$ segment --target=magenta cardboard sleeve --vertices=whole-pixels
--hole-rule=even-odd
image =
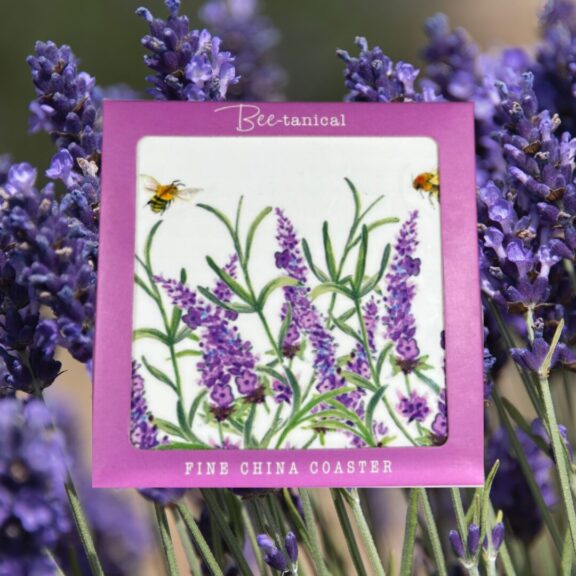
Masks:
[[[94,381],[93,485],[97,487],[226,487],[479,486],[484,481],[482,336],[477,253],[473,113],[469,104],[213,103],[169,103],[107,100],[104,105],[104,138]],[[204,206],[215,205],[233,221],[244,182],[242,238],[246,235],[252,213],[283,196],[287,206],[267,212],[254,247],[259,291],[264,272],[283,276],[267,305],[279,305],[301,288],[291,267],[302,246],[286,248],[275,226],[294,226],[310,243],[320,280],[309,272],[311,318],[326,318],[332,292],[344,308],[359,274],[358,286],[368,285],[387,242],[392,249],[382,281],[393,282],[393,274],[407,274],[410,282],[420,282],[427,274],[443,288],[436,296],[420,286],[415,306],[425,310],[427,298],[438,297],[438,317],[414,311],[443,328],[443,349],[434,338],[420,336],[418,364],[407,368],[412,336],[388,348],[382,394],[367,370],[358,378],[353,374],[358,355],[347,356],[332,375],[349,394],[338,407],[334,395],[314,407],[285,442],[259,444],[268,428],[288,419],[306,384],[301,381],[283,397],[271,370],[284,373],[283,347],[265,368],[271,352],[264,347],[254,357],[257,365],[230,372],[225,381],[203,387],[207,350],[198,331],[189,359],[181,352],[182,372],[180,386],[162,384],[146,364],[156,363],[166,374],[172,374],[157,341],[135,340],[134,333],[145,313],[148,296],[134,285],[143,233],[156,233],[155,258],[159,276],[173,275],[179,262],[194,262],[181,279],[191,288],[210,285],[209,255],[242,284],[242,269],[233,259],[226,269],[223,255],[229,246],[226,227]],[[345,291],[332,287],[322,249],[323,220],[329,221],[336,253],[340,250],[340,224],[353,216],[351,185],[347,178],[364,194],[383,192],[382,206],[399,217],[380,227],[357,229],[358,240],[350,257],[353,262],[365,244],[369,252],[365,274],[352,264]],[[161,425],[150,449],[145,449],[131,436],[134,357],[136,361],[150,412]],[[361,319],[356,329],[352,312],[331,327],[330,343],[342,338],[362,339]],[[178,432],[179,416],[171,414],[186,409],[199,391],[203,391],[189,435]],[[390,315],[390,297],[377,288],[369,300],[385,304],[375,329],[380,335]],[[415,256],[404,260],[395,250],[410,241],[417,218],[421,238]],[[438,221],[438,263],[427,269],[432,244],[423,237]],[[436,411],[443,400],[447,406],[447,436],[438,443]],[[290,196],[288,185],[300,190],[308,184],[309,211]],[[318,352],[303,323],[295,346],[310,341],[304,355]],[[286,361],[296,379],[307,369],[318,372],[318,363],[299,369],[297,356]],[[426,370],[445,385],[441,394],[415,372]],[[245,321],[247,305],[235,298],[240,314],[230,312],[228,324]],[[328,388],[319,376],[308,397],[313,401]],[[329,414],[355,410],[353,418],[322,419],[322,410]],[[286,322],[286,303],[271,322]],[[167,311],[173,303],[168,292],[161,294]],[[400,427],[386,416],[384,398]],[[379,422],[365,415],[378,406]],[[374,344],[372,370],[381,351]],[[196,238],[206,221],[210,232]],[[166,278],[159,278],[158,291],[164,290]],[[243,437],[232,426],[248,428]],[[148,178],[144,188],[140,181],[145,170]],[[424,348],[435,351],[426,361]],[[405,262],[419,269],[406,272]],[[150,311],[150,323],[161,321]],[[160,188],[180,179],[172,189]],[[214,313],[224,319],[224,309]],[[368,307],[368,296],[359,305]]]

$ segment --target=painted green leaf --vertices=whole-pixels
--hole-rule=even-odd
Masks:
[[[282,323],[279,334],[278,341],[278,348],[281,352],[284,346],[284,342],[289,329],[292,322],[292,307],[290,303],[286,303],[284,309],[285,316]]]
[[[325,256],[326,263],[329,275],[332,280],[335,281],[337,280],[337,272],[336,263],[329,231],[329,226],[327,221],[324,221],[322,230]]]
[[[349,178],[345,177],[344,179],[349,188],[352,193],[354,202],[355,209],[354,214],[354,221],[357,221],[359,219],[361,210],[361,199],[356,187],[353,183]]]
[[[205,444],[198,443],[184,442],[171,442],[173,443],[163,445],[159,445],[154,449],[160,451],[183,450],[212,450],[213,448]]]
[[[274,291],[280,288],[288,286],[299,286],[300,282],[291,277],[285,276],[281,276],[267,283],[262,289],[258,298],[258,303],[261,309],[263,308],[267,300]]]
[[[365,296],[377,287],[383,277],[388,264],[389,259],[391,250],[390,244],[387,244],[383,253],[378,273],[368,280],[361,289],[361,297]]]
[[[223,269],[218,266],[212,258],[208,256],[206,259],[207,262],[210,267],[216,274],[235,294],[246,302],[252,305],[252,299],[249,293],[233,278]]]
[[[256,232],[259,226],[264,219],[272,212],[273,208],[271,207],[266,207],[256,216],[254,220],[250,226],[247,236],[246,245],[245,262],[248,263],[250,256],[253,243]]]
[[[226,227],[230,234],[233,239],[235,238],[235,233],[234,228],[231,222],[228,217],[218,210],[209,205],[201,203],[197,203],[196,206],[209,212],[216,216]]]
[[[219,299],[207,288],[198,286],[198,291],[205,297],[213,303],[222,308],[231,311],[239,313],[251,313],[255,312],[254,308],[249,305],[245,305],[228,302],[225,302]]]
[[[310,293],[310,298],[313,300],[324,294],[329,293],[337,293],[345,296],[351,299],[352,298],[352,294],[349,289],[345,287],[340,284],[333,282],[326,282],[319,285],[313,289]]]
[[[162,382],[166,384],[175,391],[177,391],[177,387],[169,377],[161,370],[149,364],[146,358],[142,355],[142,362],[148,371],[153,377]]]
[[[179,427],[172,423],[166,420],[154,417],[154,424],[162,431],[171,436],[174,436],[185,440],[185,436],[183,432]]]
[[[383,386],[378,390],[377,390],[371,398],[366,408],[366,412],[365,419],[368,430],[372,431],[373,425],[373,420],[376,409],[386,390],[387,386]]]
[[[366,262],[368,250],[368,231],[365,225],[362,228],[361,240],[359,248],[354,277],[353,284],[355,290],[359,289],[363,282],[366,268]]]
[[[343,370],[341,374],[347,381],[352,383],[362,388],[367,390],[376,391],[376,387],[374,384],[355,373]]]
[[[363,344],[362,338],[360,336],[353,328],[344,321],[343,321],[338,318],[332,317],[334,324],[343,332],[349,336],[353,338],[361,344]]]
[[[132,338],[134,341],[148,338],[157,340],[161,342],[166,345],[169,345],[169,339],[160,330],[153,328],[140,328],[133,331]]]
[[[327,274],[317,267],[313,260],[309,245],[305,238],[304,240],[303,238],[302,243],[303,252],[309,268],[320,282],[326,282],[330,279]]]

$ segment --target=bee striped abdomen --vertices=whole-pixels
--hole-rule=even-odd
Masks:
[[[152,211],[156,213],[163,213],[167,208],[171,201],[165,200],[156,194],[154,197],[150,199],[147,205],[149,205]]]

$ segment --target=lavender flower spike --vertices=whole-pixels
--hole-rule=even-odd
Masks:
[[[0,514],[0,574],[53,574],[53,565],[46,554],[46,549],[53,550],[61,538],[70,531],[72,527],[68,511],[68,502],[63,488],[66,475],[65,441],[61,433],[53,429],[50,415],[44,403],[38,400],[22,401],[15,399],[3,399],[0,403],[0,491],[2,504]]]
[[[234,64],[239,77],[239,82],[229,86],[226,100],[265,101],[275,101],[284,99],[282,90],[286,81],[286,74],[283,68],[274,61],[274,49],[280,40],[280,34],[268,18],[260,13],[260,0],[208,0],[200,9],[200,17],[214,34],[222,39],[222,48],[231,52],[235,56]]]
[[[147,21],[151,32],[142,38],[142,44],[151,52],[144,58],[146,65],[156,73],[146,79],[154,85],[149,91],[156,99],[164,100],[213,101],[224,101],[229,86],[238,82],[234,65],[234,59],[229,52],[220,50],[221,40],[206,30],[190,30],[188,18],[179,14],[180,8],[180,0],[164,0],[170,14],[167,20],[156,18],[145,8],[139,8],[136,13]]]
[[[425,87],[421,92],[414,87],[419,71],[410,64],[403,62],[393,63],[382,51],[379,47],[369,48],[367,40],[362,37],[357,37],[355,42],[360,50],[359,57],[354,57],[344,50],[338,50],[337,55],[346,63],[345,76],[345,85],[349,91],[345,98],[346,101],[369,102],[427,102],[439,100],[433,91]]]
[[[387,337],[394,343],[396,354],[396,361],[401,370],[407,374],[413,371],[418,363],[420,352],[416,339],[416,328],[415,319],[411,308],[416,291],[412,279],[419,275],[421,262],[415,255],[418,244],[417,225],[418,211],[413,211],[401,227],[394,249],[393,261],[386,276],[387,286],[387,293],[384,298],[385,311],[382,320]]]

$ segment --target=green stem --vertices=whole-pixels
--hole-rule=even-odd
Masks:
[[[309,536],[310,546],[310,553],[315,566],[316,574],[319,576],[327,576],[327,572],[322,555],[316,521],[310,496],[308,489],[300,489],[301,501],[304,513],[304,519]]]
[[[459,489],[457,488],[450,488],[451,496],[459,533],[465,550],[467,549],[467,528],[466,517],[463,506]]]
[[[571,542],[571,538],[569,530],[567,530],[564,541],[561,562],[561,568],[562,576],[571,576],[573,572],[574,562],[574,553],[573,548]]]
[[[176,508],[179,514],[187,528],[190,535],[197,549],[209,570],[212,576],[224,576],[213,554],[189,509],[184,503],[180,502],[176,504]]]
[[[417,519],[418,505],[418,491],[415,489],[411,489],[410,492],[406,517],[405,532],[402,553],[400,576],[412,576],[415,542],[418,518]]]
[[[161,546],[167,571],[170,576],[178,576],[178,569],[172,540],[169,528],[167,517],[164,508],[160,504],[156,503],[154,505],[156,522],[160,538]]]
[[[527,459],[525,452],[518,439],[496,387],[493,388],[492,397],[501,421],[505,428],[519,464],[530,489],[531,493],[549,531],[556,548],[560,555],[562,550],[562,536],[550,512],[549,508],[544,501],[542,494],[534,477],[534,473]]]
[[[180,514],[175,514],[174,519],[179,538],[184,550],[191,573],[191,575],[201,574],[201,567],[188,533],[185,525]]]
[[[263,575],[267,573],[266,565],[263,559],[260,547],[258,546],[256,538],[256,533],[249,513],[246,507],[242,506],[242,515],[244,522],[245,529],[253,551],[260,573]]]
[[[245,558],[242,547],[233,533],[218,503],[212,490],[208,489],[202,489],[201,491],[211,514],[215,521],[221,534],[237,564],[239,571],[245,576],[252,576],[252,572]]]
[[[430,503],[426,489],[422,488],[415,489],[419,496],[422,506],[427,529],[437,570],[438,576],[447,576],[447,569],[438,530],[434,516],[431,508]]]
[[[348,500],[352,510],[359,532],[361,538],[368,555],[369,560],[372,567],[373,573],[377,576],[385,576],[385,571],[383,566],[370,529],[362,509],[358,493],[356,489],[352,489]]]
[[[342,496],[338,490],[332,489],[331,493],[340,523],[342,530],[344,534],[351,557],[358,576],[368,576],[362,557],[360,550],[356,541],[356,538],[345,507]]]
[[[576,512],[572,497],[569,471],[566,466],[565,449],[564,444],[558,429],[558,424],[552,400],[548,377],[542,375],[539,379],[541,395],[543,400],[546,420],[548,431],[550,437],[557,470],[559,476],[561,492],[566,512],[573,548],[576,553]]]

